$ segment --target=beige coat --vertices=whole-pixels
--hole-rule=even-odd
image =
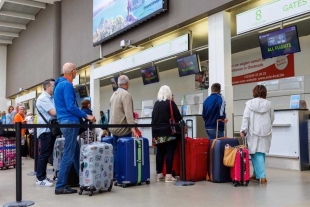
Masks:
[[[271,143],[272,133],[272,124],[274,120],[274,112],[271,106],[271,102],[265,99],[258,98],[254,98],[246,102],[246,106],[244,112],[242,121],[241,132],[243,131],[247,133],[248,148],[250,154],[254,154],[257,152],[265,153],[269,153]]]
[[[118,88],[113,94],[110,99],[110,120],[109,124],[135,124],[133,112],[133,100],[131,95],[127,90],[120,88]],[[130,128],[109,128],[110,131],[113,135],[120,136],[126,135],[132,132]]]

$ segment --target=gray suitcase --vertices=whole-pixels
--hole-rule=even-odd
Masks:
[[[113,152],[113,146],[110,144],[98,142],[94,142],[90,144],[82,145],[80,151],[80,174],[79,172],[80,188],[79,195],[82,195],[83,191],[88,191],[88,195],[92,196],[93,192],[97,190],[100,193],[104,191],[111,191],[113,184],[114,157]]]

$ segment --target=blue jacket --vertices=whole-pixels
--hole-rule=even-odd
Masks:
[[[58,120],[62,120],[79,121],[79,118],[86,118],[87,114],[78,108],[76,104],[76,97],[74,89],[72,83],[69,82],[66,78],[62,77],[59,77],[55,82],[54,95],[54,99],[57,116]]]
[[[222,95],[220,94],[213,93],[204,101],[203,106],[203,111],[202,116],[204,120],[206,129],[216,129],[216,124],[217,126],[216,120],[219,119],[225,119],[226,117],[226,111],[225,113],[226,104],[224,99]],[[220,131],[224,131],[224,124],[225,123],[221,122],[219,124],[219,129]]]

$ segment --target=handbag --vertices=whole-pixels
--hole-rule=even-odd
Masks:
[[[53,119],[48,122],[44,116],[42,114],[36,105],[35,103],[35,106],[39,114],[45,122],[47,124],[59,124],[57,119]],[[49,128],[52,135],[53,136],[55,137],[63,135],[62,134],[62,133],[60,129],[61,128]]]
[[[79,135],[80,135],[88,129],[86,128],[79,128],[78,136]],[[86,120],[85,122],[83,118],[79,118],[80,123],[81,125],[86,124]]]
[[[234,167],[235,163],[236,156],[237,152],[237,148],[233,147],[231,147],[231,146],[227,144],[225,147],[224,152],[223,164],[228,167]]]

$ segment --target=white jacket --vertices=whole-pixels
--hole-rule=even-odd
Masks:
[[[272,133],[272,124],[274,120],[274,112],[271,106],[271,102],[265,99],[259,98],[255,98],[246,102],[246,105],[243,116],[241,128],[241,132],[243,131],[247,133],[248,148],[250,154],[254,154],[257,152],[265,153],[269,153],[271,143]]]

